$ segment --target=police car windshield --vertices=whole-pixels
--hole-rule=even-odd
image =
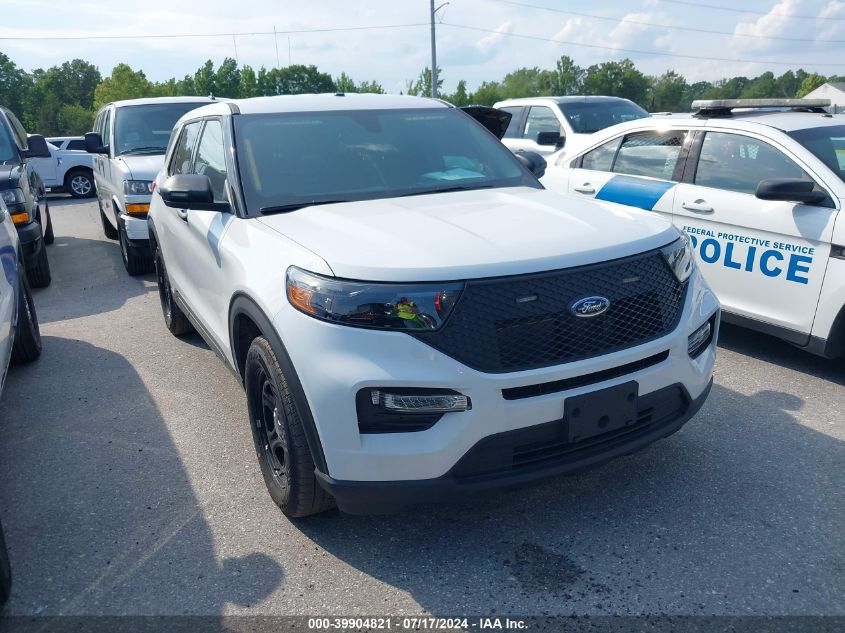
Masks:
[[[839,126],[824,126],[792,131],[787,134],[793,138],[805,147],[823,162],[845,182],[845,125]]]
[[[247,206],[253,212],[271,213],[296,210],[310,205],[376,199],[460,190],[518,186],[541,187],[497,139],[460,110],[447,108],[302,112],[241,115],[234,118],[238,159]]]
[[[575,133],[593,133],[602,129],[624,122],[642,118],[649,116],[648,112],[632,102],[625,100],[618,101],[594,102],[565,102],[558,105]]]

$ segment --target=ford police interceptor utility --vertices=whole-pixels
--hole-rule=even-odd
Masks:
[[[653,211],[671,220],[690,236],[703,272],[722,302],[725,320],[778,336],[812,353],[830,357],[845,355],[845,217],[840,217],[845,192],[845,117],[824,112],[825,100],[765,100],[696,101],[696,114],[659,116],[615,126],[596,134],[589,147],[547,169],[543,182],[551,190],[572,192],[585,198],[610,201]]]
[[[539,172],[546,166],[539,157],[515,156],[466,112],[439,101],[414,97],[339,94],[266,97],[210,105],[186,114],[177,124],[154,189],[148,220],[165,323],[177,336],[196,328],[243,382],[257,455],[270,495],[288,516],[305,516],[336,505],[348,512],[373,511],[575,471],[638,449],[677,430],[703,403],[711,384],[719,317],[718,301],[696,269],[689,240],[667,221],[637,210],[563,196],[543,189],[527,165]],[[476,108],[480,120],[501,120],[497,110],[488,119]]]

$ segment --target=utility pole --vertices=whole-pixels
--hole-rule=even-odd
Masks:
[[[273,26],[273,31],[274,41],[276,56],[276,68],[278,69],[280,64],[279,63],[279,56],[278,45],[276,28],[277,27]]]
[[[450,3],[447,2],[435,8],[434,0],[430,0],[430,12],[431,34],[431,56],[432,60],[431,73],[431,95],[434,99],[438,97],[438,77],[437,72],[436,49],[435,24],[435,16],[438,11]]]

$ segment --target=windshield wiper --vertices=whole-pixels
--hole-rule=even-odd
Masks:
[[[146,147],[140,147],[132,148],[128,150],[121,152],[120,155],[136,154],[145,153],[164,153],[167,149],[162,147],[144,146]]]
[[[268,214],[292,212],[306,207],[350,202],[350,200],[342,199],[335,200],[313,201],[293,203],[282,205],[261,207],[260,212],[264,215]]]
[[[475,190],[493,188],[493,185],[486,184],[484,185],[472,185],[454,186],[450,187],[429,189],[403,194],[396,197],[405,197],[438,193],[444,193]]]

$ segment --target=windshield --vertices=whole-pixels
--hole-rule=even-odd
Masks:
[[[461,111],[451,108],[368,110],[242,115],[234,118],[239,162],[248,208],[266,211],[292,210],[299,205],[383,198],[449,190],[517,186],[542,187],[500,142]]]
[[[845,181],[845,125],[825,126],[792,131],[787,133],[828,166],[841,180]]]
[[[173,126],[182,115],[192,110],[207,104],[207,102],[186,102],[184,103],[159,103],[118,107],[116,113],[114,134],[115,138],[115,154],[164,154]]]
[[[649,116],[648,112],[634,103],[626,100],[618,101],[592,102],[567,102],[559,104],[559,107],[568,121],[574,132],[588,134],[621,123]]]

